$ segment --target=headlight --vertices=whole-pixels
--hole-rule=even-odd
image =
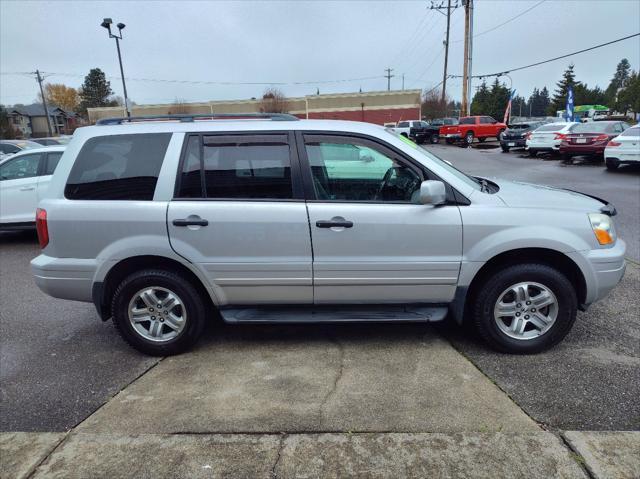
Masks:
[[[616,237],[615,229],[611,217],[600,213],[592,213],[588,214],[592,229],[600,245],[607,245],[615,243]]]

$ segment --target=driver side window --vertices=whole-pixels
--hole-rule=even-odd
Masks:
[[[327,201],[399,202],[404,203],[416,202],[421,182],[421,177],[418,171],[394,158],[384,148],[377,148],[374,143],[356,138],[323,137],[315,136],[305,136],[305,146],[312,174],[314,189],[318,200]]]
[[[42,153],[37,153],[35,154],[23,155],[8,161],[1,166],[0,167],[0,180],[10,180],[34,177],[38,175],[38,167]]]

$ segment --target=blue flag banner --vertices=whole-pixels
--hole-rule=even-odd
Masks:
[[[569,122],[573,121],[574,115],[574,95],[573,88],[569,85],[567,92],[567,99],[565,113],[565,121]]]

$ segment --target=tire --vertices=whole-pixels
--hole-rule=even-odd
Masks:
[[[401,136],[405,136],[403,137],[408,138],[408,134],[407,134],[403,132],[402,134],[401,132]]]
[[[502,151],[506,153],[508,153],[510,151],[510,147],[506,146],[501,146]]]
[[[529,156],[529,157],[534,158],[536,158],[537,154],[537,150],[530,149],[528,150]]]
[[[473,144],[474,134],[472,131],[467,131],[464,138],[466,144],[469,145]]]
[[[561,272],[550,266],[542,264],[521,264],[506,267],[490,275],[473,299],[472,311],[474,324],[481,337],[494,349],[501,352],[519,354],[529,354],[538,353],[550,348],[560,342],[570,331],[576,318],[578,301],[573,285]],[[513,311],[519,311],[520,323],[525,325],[522,333],[510,330],[517,316],[495,318],[494,311],[500,298],[507,304],[514,304]],[[526,301],[522,302],[511,292],[505,295],[505,291],[513,291],[511,285],[530,284],[528,289],[532,303],[527,306]],[[554,298],[555,302],[532,314],[536,299],[542,290],[538,287],[544,288],[552,294],[547,297]],[[525,321],[524,318],[534,318],[540,324],[545,324],[545,329],[539,329],[530,321]],[[547,323],[539,319],[541,312],[549,318],[555,315],[555,319]],[[518,309],[518,305],[528,310]]]
[[[439,135],[437,134],[432,134],[429,140],[431,144],[438,144],[439,142]]]
[[[605,164],[608,171],[613,171],[617,170],[619,166],[619,162],[617,160],[611,159],[607,159]]]
[[[562,155],[561,153],[561,158],[564,163],[572,163],[572,156],[568,154],[564,153]]]
[[[478,140],[480,143],[484,143],[486,139],[487,138],[481,137],[479,137]]]
[[[170,271],[155,269],[147,269],[133,273],[124,279],[116,289],[112,303],[113,321],[119,333],[128,344],[144,354],[155,356],[167,356],[179,354],[191,348],[200,337],[206,321],[206,315],[204,303],[197,289],[190,282],[180,275]],[[175,305],[160,312],[155,308],[148,308],[149,304],[141,299],[139,293],[147,288],[155,291],[155,297],[161,301],[169,297],[163,295],[168,291],[176,297]],[[138,310],[144,317],[155,318],[155,322],[143,320],[137,323],[137,330],[129,319],[130,306]],[[153,340],[144,336],[144,331],[148,328],[148,336],[153,336],[152,331],[154,322],[157,327],[155,333],[166,338]],[[177,316],[184,320],[178,332],[173,329],[168,324],[181,324],[174,320]]]

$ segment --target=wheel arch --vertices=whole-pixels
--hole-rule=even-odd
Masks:
[[[102,320],[106,321],[112,316],[111,305],[111,299],[117,287],[123,279],[133,272],[148,268],[170,270],[180,275],[197,289],[204,301],[207,309],[213,311],[216,307],[216,300],[198,275],[189,268],[177,260],[162,256],[148,255],[141,255],[127,258],[119,261],[110,268],[103,281],[94,283],[92,292],[93,302]]]
[[[494,256],[484,263],[473,276],[468,286],[458,286],[454,300],[451,306],[451,311],[456,322],[460,323],[464,322],[465,312],[469,310],[469,305],[473,301],[478,290],[488,276],[494,272],[509,265],[528,263],[543,264],[555,268],[565,275],[575,287],[578,302],[581,306],[586,303],[587,289],[586,278],[578,265],[570,257],[563,253],[552,249],[535,247],[537,248],[521,248],[504,251]]]

